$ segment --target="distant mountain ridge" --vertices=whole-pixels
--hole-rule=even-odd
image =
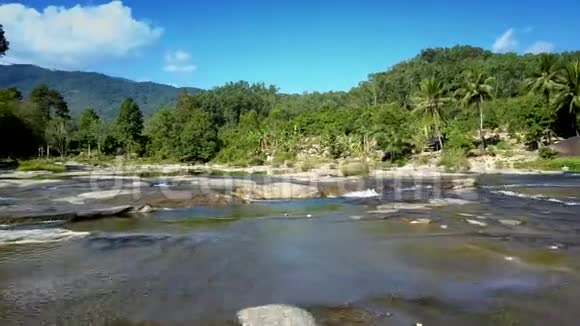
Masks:
[[[65,97],[72,115],[76,116],[86,107],[93,107],[101,117],[111,118],[115,117],[122,102],[127,97],[131,97],[138,103],[143,113],[148,116],[167,105],[174,103],[178,95],[183,89],[191,93],[197,93],[203,91],[198,88],[177,88],[172,86],[150,82],[137,82],[123,78],[115,77],[93,72],[67,71],[51,70],[32,65],[17,64],[15,65],[0,65],[0,88],[17,87],[26,97],[33,88],[40,84],[45,84],[59,91]]]

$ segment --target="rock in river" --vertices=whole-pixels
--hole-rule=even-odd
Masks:
[[[266,306],[254,307],[241,310],[237,314],[239,323],[243,326],[314,326],[317,324],[311,314],[304,310],[292,306],[284,305],[268,305]]]
[[[288,182],[275,182],[273,183],[263,184],[251,183],[240,186],[235,190],[234,195],[245,200],[259,200],[282,199],[295,199],[316,198],[322,196],[318,188],[313,186],[297,184]]]
[[[522,224],[522,222],[517,220],[502,219],[498,221],[500,223],[507,226],[518,226]]]

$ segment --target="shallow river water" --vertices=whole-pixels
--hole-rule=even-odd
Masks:
[[[393,214],[374,214],[378,206],[411,198],[420,204],[434,196],[429,182],[402,189],[402,198],[395,198],[386,186],[378,198],[343,197],[187,208],[161,211],[136,219],[115,218],[69,224],[55,223],[2,227],[4,242],[0,246],[0,325],[235,325],[237,311],[246,307],[275,303],[291,304],[310,311],[320,325],[529,325],[580,325],[580,176],[568,174],[548,176],[482,176],[476,192],[443,195],[444,198],[462,198],[436,207],[401,210]],[[501,224],[501,219],[516,220],[523,224],[515,226]],[[430,218],[431,224],[410,224],[418,218]],[[486,224],[470,224],[468,220]]]

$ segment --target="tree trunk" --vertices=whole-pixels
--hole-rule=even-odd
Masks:
[[[550,96],[549,92],[547,92],[545,93],[546,103],[546,107],[547,111],[545,112],[550,112]],[[548,128],[548,145],[551,145],[552,143],[552,139],[551,134],[552,134],[550,125]]]
[[[440,131],[439,124],[437,123],[435,123],[435,131],[438,138],[439,143],[440,147],[440,151],[443,151],[443,147],[442,136]]]
[[[88,156],[90,159],[91,155],[91,145],[89,142],[88,147]]]
[[[485,152],[485,138],[483,132],[483,124],[484,118],[483,111],[483,107],[481,102],[478,102],[478,106],[480,113],[480,131],[479,129],[480,137],[481,145],[480,145],[482,153],[484,150]]]

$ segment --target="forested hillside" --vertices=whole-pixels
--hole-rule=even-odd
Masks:
[[[137,82],[121,78],[112,77],[97,73],[85,72],[74,72],[51,70],[31,65],[0,65],[0,88],[16,88],[26,96],[38,85],[44,84],[60,92],[67,102],[73,116],[77,116],[84,109],[88,107],[94,108],[103,117],[112,118],[116,116],[119,107],[125,98],[130,97],[137,101],[144,113],[148,116],[163,106],[174,103],[178,94],[182,89],[166,85],[149,82]],[[195,93],[201,90],[194,88],[186,88],[191,93]]]
[[[239,82],[196,93],[180,92],[173,106],[153,105],[153,99],[140,93],[141,88],[122,88],[114,85],[143,85],[101,76],[107,85],[93,86],[87,81],[79,83],[87,87],[85,97],[100,98],[111,105],[119,98],[127,97],[113,119],[109,119],[114,108],[103,114],[98,106],[83,111],[79,120],[70,118],[59,89],[75,89],[65,81],[54,82],[53,88],[39,87],[28,96],[20,94],[17,89],[6,89],[0,92],[0,123],[4,137],[18,134],[21,143],[0,148],[0,155],[15,157],[31,155],[38,152],[38,148],[52,148],[62,155],[73,153],[108,155],[122,153],[162,160],[189,162],[217,161],[245,165],[268,163],[279,164],[312,158],[323,160],[347,159],[352,160],[400,162],[426,150],[442,150],[441,163],[460,161],[478,148],[479,155],[486,155],[488,146],[498,142],[491,134],[506,133],[533,149],[550,143],[557,137],[565,138],[578,134],[580,110],[580,52],[536,55],[498,54],[468,46],[458,46],[453,48],[426,49],[411,60],[397,64],[388,71],[374,74],[347,92],[311,93],[297,95],[280,94],[275,86]],[[141,113],[145,109],[157,111],[149,118]],[[26,79],[25,75],[14,75],[12,79]],[[83,76],[100,76],[95,74],[79,74]],[[97,94],[88,90],[102,90]],[[168,88],[174,94],[179,90]]]

